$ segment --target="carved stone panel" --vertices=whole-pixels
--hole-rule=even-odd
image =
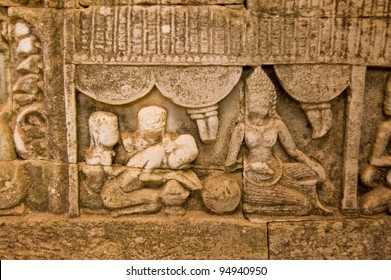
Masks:
[[[353,234],[363,238],[362,249],[374,244],[369,229],[358,233],[361,228],[373,228],[384,233],[391,211],[390,139],[391,131],[391,26],[389,1],[286,0],[282,1],[229,0],[0,0],[0,214],[4,227],[13,231],[24,231],[49,242],[69,231],[68,218],[78,231],[74,235],[87,236],[83,241],[72,241],[71,235],[63,239],[72,244],[58,258],[69,256],[69,250],[79,244],[93,249],[91,254],[77,251],[80,257],[118,256],[148,258],[148,253],[128,252],[120,245],[139,246],[125,240],[142,233],[150,250],[156,244],[179,247],[159,251],[149,257],[197,258],[207,242],[229,247],[223,250],[225,258],[298,258],[291,249],[289,235],[296,230],[304,234],[296,244],[299,249],[308,240],[320,247],[319,253],[310,245],[305,252],[309,258],[334,258],[327,252],[336,251],[336,258],[348,257],[343,249],[354,238],[342,230],[341,246],[336,249],[323,234],[329,232],[334,239],[336,227],[350,228]],[[197,235],[195,254],[181,247],[189,241],[188,233],[196,228]],[[29,228],[34,218],[41,221],[37,228],[48,229],[50,237]],[[389,251],[379,248],[368,257],[389,256]],[[170,242],[160,242],[159,227],[169,235]],[[9,256],[8,246],[1,245],[0,256]],[[215,248],[205,254],[208,258],[219,256]],[[363,251],[348,249],[362,259]],[[15,239],[6,237],[7,242],[14,245]],[[65,242],[49,246],[60,248]],[[94,234],[85,233],[84,226]],[[106,255],[103,248],[111,248]]]

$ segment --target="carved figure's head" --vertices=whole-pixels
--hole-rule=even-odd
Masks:
[[[391,74],[388,74],[388,75],[385,87],[385,93],[383,101],[383,109],[384,113],[388,116],[391,116]]]
[[[164,133],[167,121],[167,112],[164,108],[157,106],[149,106],[141,109],[138,113],[138,130],[143,137],[153,140],[159,137]]]
[[[249,119],[257,119],[270,118],[277,117],[276,108],[276,103],[277,97],[275,88],[273,84],[261,67],[257,67],[251,74],[247,79],[247,90],[248,92],[246,101],[247,105],[247,113]]]
[[[91,145],[93,145],[96,147],[101,147],[112,148],[117,144],[119,140],[119,136],[118,119],[116,115],[110,112],[98,111],[90,115],[89,120],[89,129],[91,141]]]

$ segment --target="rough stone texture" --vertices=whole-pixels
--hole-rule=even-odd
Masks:
[[[7,259],[268,259],[266,225],[255,225],[248,222],[242,217],[229,217],[207,216],[202,213],[193,213],[186,217],[175,218],[164,216],[136,216],[129,219],[109,219],[93,216],[89,216],[71,220],[50,216],[14,218],[1,218],[0,225],[0,237],[2,241],[0,245],[0,259]]]
[[[0,190],[1,198],[0,207],[1,215],[8,215],[7,211],[11,209],[19,204],[24,202],[24,206],[17,214],[21,215],[33,212],[49,212],[57,214],[65,214],[68,210],[68,165],[61,163],[55,163],[46,161],[30,160],[21,161],[16,159],[15,161],[0,161],[0,175],[1,181]]]
[[[243,4],[245,0],[79,0],[79,3],[84,6],[101,5],[152,5],[156,4],[163,5],[212,5]]]
[[[272,0],[0,0],[0,218],[7,235],[0,251],[18,258],[44,258],[21,246],[53,249],[52,258],[72,258],[71,251],[84,258],[267,258],[265,221],[269,222],[270,245],[279,253],[275,240],[304,246],[309,238],[321,251],[309,250],[305,258],[389,258],[388,239],[372,239],[389,229],[389,217],[365,216],[391,212],[391,116],[391,2],[386,0]],[[277,238],[296,228],[308,237]],[[351,233],[335,237],[339,243],[329,240],[340,227],[351,229]],[[300,256],[294,248],[289,255],[280,254],[281,258]],[[252,222],[262,221],[260,225],[251,224],[243,218],[242,213]],[[277,224],[287,231],[276,231]],[[347,240],[358,247],[348,247]],[[207,247],[208,255],[200,254]]]
[[[275,260],[280,259],[384,259],[391,259],[391,239],[389,232],[391,229],[391,217],[383,216],[380,216],[371,218],[341,219],[297,221],[290,221],[272,222],[268,223],[269,258]]]

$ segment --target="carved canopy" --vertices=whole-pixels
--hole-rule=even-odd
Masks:
[[[159,67],[149,66],[144,67],[134,66],[92,65],[78,65],[75,71],[75,86],[81,92],[98,101],[114,105],[127,104],[143,97],[155,86],[159,89],[164,96],[172,100],[175,104],[189,108],[193,108],[210,106],[217,103],[230,93],[239,80],[242,72],[242,68],[236,66],[230,67],[220,66],[194,66],[190,67],[172,66]],[[95,77],[99,72],[99,78]]]

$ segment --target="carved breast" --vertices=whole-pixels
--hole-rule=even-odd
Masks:
[[[246,144],[250,150],[251,150],[257,147],[270,147],[270,148],[274,146],[277,140],[277,132],[275,128],[274,129],[272,125],[260,126],[249,125],[246,127],[245,138]]]

